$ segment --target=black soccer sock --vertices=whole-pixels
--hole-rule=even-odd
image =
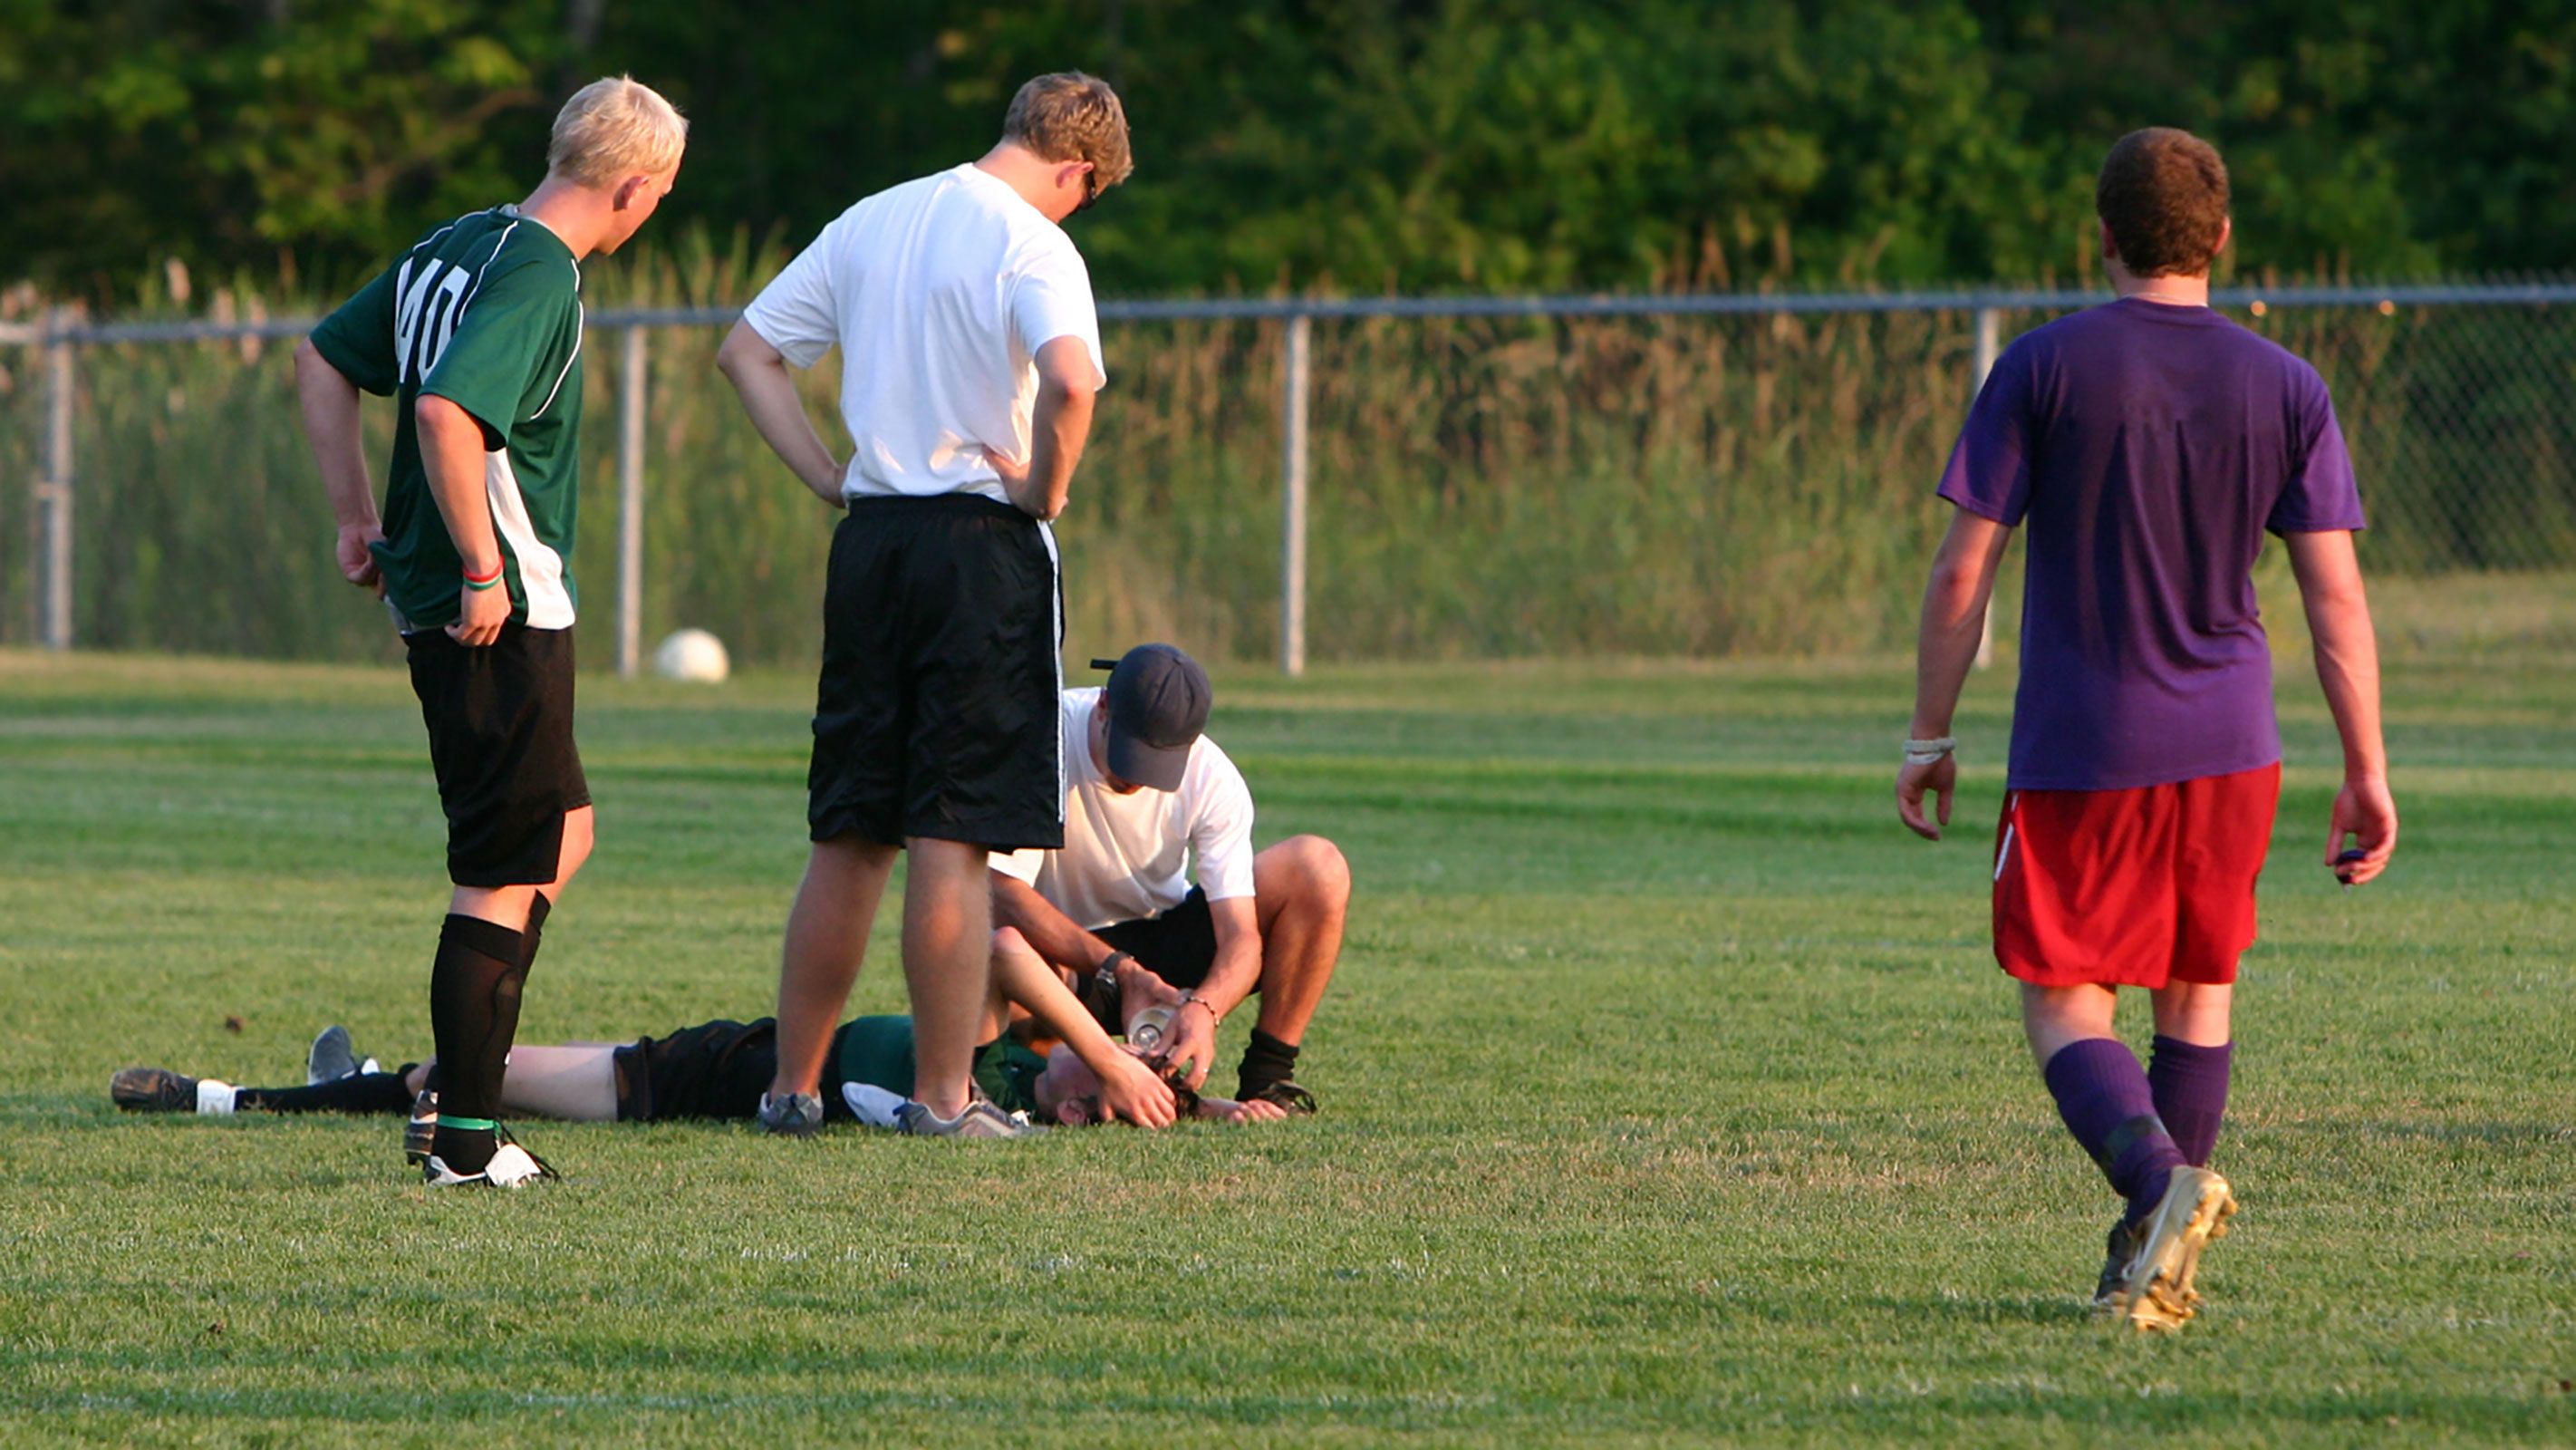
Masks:
[[[1252,1032],[1239,1067],[1238,1098],[1248,1101],[1275,1083],[1291,1080],[1300,1047],[1285,1042],[1256,1027]]]
[[[443,925],[431,983],[431,1015],[441,1072],[440,1121],[431,1151],[453,1172],[472,1175],[487,1165],[496,1146],[491,1121],[498,1110],[502,1077],[515,1030],[525,966],[524,934],[484,920],[451,913]]]
[[[517,974],[507,982],[506,1019],[498,1028],[503,1046],[499,1055],[488,1063],[488,1099],[496,1117],[503,1101],[508,1050],[514,1042],[524,984],[542,945],[542,931],[553,905],[541,891],[532,896],[529,916],[521,934],[522,945]]]
[[[414,1098],[401,1071],[355,1074],[320,1084],[291,1088],[243,1088],[236,1091],[235,1110],[285,1113],[332,1112],[359,1114],[385,1114],[406,1112]]]
[[[552,902],[541,891],[533,895],[527,922],[522,932],[523,944],[521,963],[523,972],[532,965],[541,945],[542,930],[551,912]]]

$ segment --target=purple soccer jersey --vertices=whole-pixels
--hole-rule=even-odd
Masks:
[[[2027,333],[2003,353],[1974,404],[1938,488],[1944,500],[2011,527],[2028,522],[2028,569],[2009,773],[2013,790],[2129,789],[2259,768],[2281,759],[2269,654],[2250,574],[2265,533],[2359,530],[2364,522],[2351,464],[2324,382],[2306,361],[2211,310],[2130,298],[2089,309]]]

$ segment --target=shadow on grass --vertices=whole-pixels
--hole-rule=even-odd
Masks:
[[[1908,1323],[1938,1322],[1995,1326],[2024,1325],[2059,1327],[2093,1323],[2095,1316],[2088,1301],[2073,1295],[2030,1295],[2001,1298],[1982,1298],[1943,1293],[1912,1296],[1885,1296],[1859,1301]]]
[[[2563,1123],[2451,1122],[2367,1120],[2343,1125],[2370,1137],[2450,1143],[2472,1143],[2498,1145],[2576,1145],[2576,1127]]]

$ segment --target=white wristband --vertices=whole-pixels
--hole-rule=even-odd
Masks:
[[[1909,739],[1904,742],[1904,762],[1909,766],[1929,765],[1950,756],[1956,751],[1956,738],[1946,736],[1935,739]]]

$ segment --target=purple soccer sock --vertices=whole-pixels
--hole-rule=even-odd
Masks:
[[[2149,1076],[2155,1110],[2188,1164],[2207,1166],[2222,1124],[2229,1088],[2233,1043],[2206,1047],[2159,1034],[2154,1040]]]
[[[2164,1192],[2171,1170],[2185,1165],[2184,1156],[2157,1116],[2154,1098],[2145,1070],[2124,1043],[2111,1039],[2084,1039],[2062,1048],[2047,1061],[2042,1073],[2068,1129],[2102,1169],[2113,1187],[2129,1201],[2128,1215],[2133,1222],[2151,1212]]]

